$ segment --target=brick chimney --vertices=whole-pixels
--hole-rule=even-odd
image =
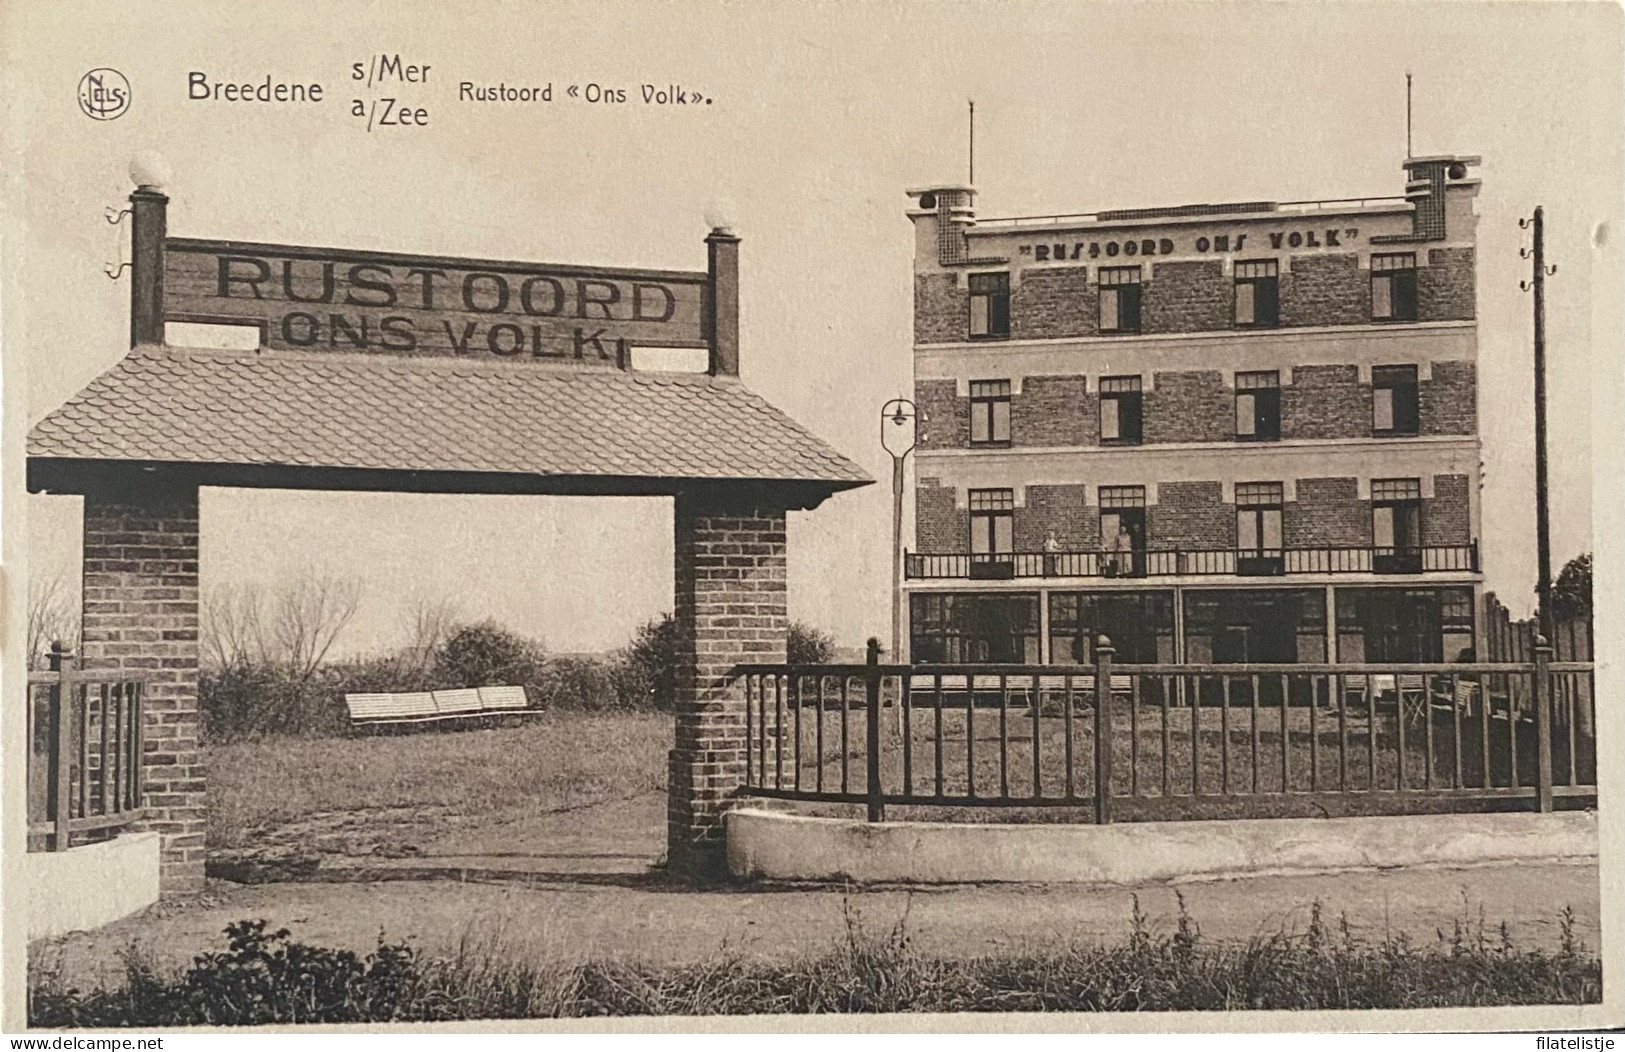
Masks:
[[[709,360],[708,371],[712,376],[739,376],[739,237],[728,227],[718,226],[705,238],[708,249],[708,286],[706,302],[705,323],[709,344]]]

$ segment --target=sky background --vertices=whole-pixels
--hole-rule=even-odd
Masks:
[[[1544,203],[1553,277],[1548,286],[1554,568],[1592,545],[1592,431],[1616,433],[1619,379],[1622,205],[1620,11],[1616,5],[719,4],[444,4],[256,5],[252,22],[219,9],[134,2],[110,6],[7,4],[4,286],[0,292],[7,406],[36,421],[118,360],[127,348],[129,282],[102,275],[129,227],[109,227],[102,209],[124,203],[131,154],[155,148],[170,162],[170,234],[552,262],[703,270],[707,215],[728,217],[742,237],[742,379],[883,481],[790,518],[790,612],[853,645],[889,630],[889,461],[878,442],[880,404],[910,390],[912,236],[904,188],[966,177],[966,99],[976,99],[978,211],[984,218],[1208,201],[1335,198],[1403,193],[1406,70],[1415,74],[1414,152],[1481,154],[1477,275],[1487,583],[1518,612],[1529,609],[1535,579],[1530,308],[1518,218]],[[672,603],[670,507],[660,500],[205,491],[201,567],[204,583],[277,583],[311,571],[362,578],[363,603],[341,646],[362,652],[401,643],[401,607],[411,593],[450,595],[467,616],[492,616],[563,651],[607,650]],[[431,110],[430,128],[366,132],[346,114],[352,91],[349,66],[381,51],[432,67],[429,83],[397,94]],[[558,101],[545,107],[458,103],[456,82],[570,85],[681,85],[713,97],[713,105],[671,109]],[[7,422],[7,500],[25,499],[30,572],[78,578],[79,500],[19,495],[21,424]],[[315,107],[188,102],[188,71],[223,79],[322,82],[327,101]],[[74,101],[78,78],[98,65],[119,68],[134,87],[131,111],[114,122],[89,121]]]

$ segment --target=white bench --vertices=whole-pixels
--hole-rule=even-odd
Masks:
[[[445,721],[532,714],[524,688],[520,686],[497,686],[408,693],[361,693],[344,695],[352,727],[423,724]]]

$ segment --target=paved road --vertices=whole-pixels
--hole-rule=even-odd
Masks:
[[[692,961],[727,952],[768,957],[823,951],[844,938],[847,905],[856,910],[865,929],[883,935],[907,912],[908,931],[921,952],[960,955],[1028,947],[1047,940],[1119,942],[1129,929],[1134,894],[1157,926],[1171,927],[1176,910],[1175,885],[1129,888],[1068,885],[938,887],[913,891],[816,889],[691,891],[647,881],[613,858],[596,867],[583,858],[546,884],[397,881],[374,883],[235,885],[219,882],[191,901],[165,903],[94,933],[77,934],[31,948],[37,961],[54,961],[69,982],[82,987],[120,979],[117,952],[133,942],[163,965],[184,965],[196,952],[223,948],[222,929],[232,920],[262,917],[313,943],[369,950],[383,936],[411,941],[429,952],[453,947],[460,939],[500,940],[508,952],[565,960],[608,953],[658,962]],[[1332,926],[1345,914],[1359,939],[1378,940],[1384,931],[1407,932],[1414,941],[1429,942],[1459,919],[1477,925],[1482,911],[1487,938],[1498,940],[1498,923],[1508,920],[1516,946],[1556,947],[1562,907],[1573,907],[1579,936],[1593,949],[1599,946],[1599,874],[1594,864],[1521,865],[1254,878],[1178,885],[1205,938],[1240,939],[1285,928],[1301,931],[1317,898]]]

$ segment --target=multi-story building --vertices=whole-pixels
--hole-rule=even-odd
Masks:
[[[1479,595],[1480,450],[1476,405],[1474,156],[1406,159],[1404,196],[1361,200],[1195,205],[977,222],[971,186],[941,185],[914,191],[915,263],[916,538],[905,564],[912,661],[1062,663],[1090,660],[1093,635],[1108,633],[1122,662],[1456,661],[1473,651]]]

